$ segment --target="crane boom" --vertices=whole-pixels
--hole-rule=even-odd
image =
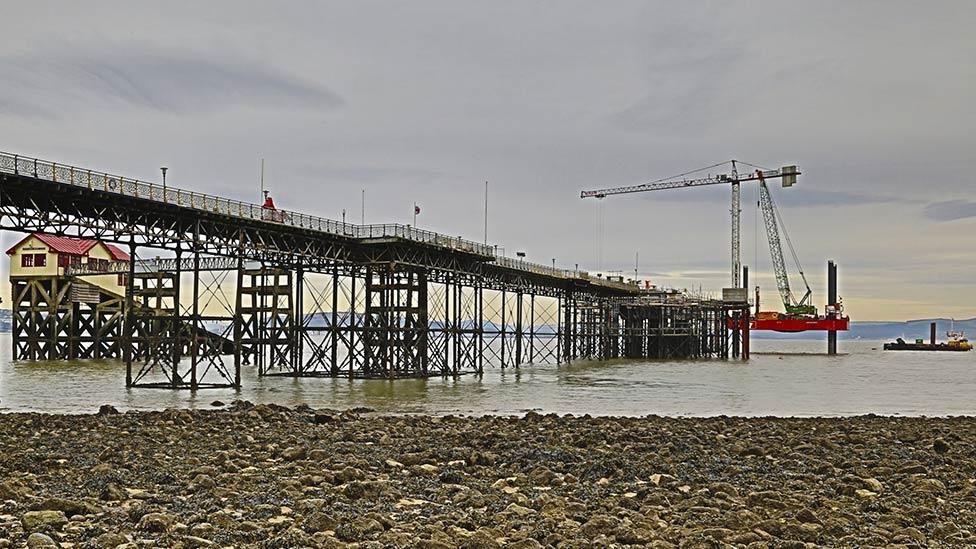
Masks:
[[[816,314],[816,309],[808,303],[812,293],[791,243],[787,236],[787,241],[805,287],[805,294],[798,302],[792,292],[786,267],[779,232],[779,226],[782,222],[776,209],[769,190],[764,180],[761,176],[759,181],[760,191],[760,207],[763,214],[764,222],[778,289],[788,315],[807,315]]]
[[[618,187],[586,191],[581,192],[581,198],[604,198],[608,196],[641,192],[721,184],[728,184],[755,181],[762,179],[789,178],[800,174],[793,165],[779,169],[762,171],[761,176],[755,173],[750,173],[739,175],[734,171],[728,174],[720,174],[703,178],[677,179],[662,180],[638,185]]]

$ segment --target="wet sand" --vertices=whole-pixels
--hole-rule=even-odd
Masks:
[[[736,418],[598,418],[529,414],[525,417],[379,416],[366,410],[342,412],[238,403],[220,410],[115,413],[107,406],[100,415],[0,414],[0,547],[360,547],[493,548],[628,546],[667,547],[972,546],[976,541],[976,418],[894,418],[870,416],[821,419]]]

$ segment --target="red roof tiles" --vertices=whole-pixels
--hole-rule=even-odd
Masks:
[[[21,244],[28,239],[33,236],[45,244],[54,252],[72,255],[84,256],[94,247],[100,243],[98,240],[49,235],[42,233],[32,233],[7,250],[7,255],[12,255]],[[130,256],[120,249],[110,244],[104,244],[108,250],[112,258],[117,261],[128,261]]]

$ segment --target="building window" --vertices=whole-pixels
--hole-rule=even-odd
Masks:
[[[23,254],[21,257],[21,268],[28,267],[34,267],[34,254]]]
[[[34,254],[34,258],[33,262],[35,267],[46,267],[46,254]]]
[[[121,273],[117,275],[118,286],[127,286],[127,275],[125,274],[121,274]]]
[[[70,263],[70,256],[63,254],[58,254],[58,266],[61,268],[67,268]]]

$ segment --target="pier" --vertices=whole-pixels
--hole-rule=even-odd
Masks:
[[[242,367],[254,367],[263,376],[382,378],[453,376],[527,364],[557,364],[586,359],[643,358],[748,358],[748,331],[729,333],[730,315],[749,316],[748,302],[708,299],[677,292],[642,288],[635,283],[499,256],[494,246],[398,224],[358,225],[209,195],[14,154],[0,153],[0,229],[109,242],[125,251],[129,259],[67,266],[50,276],[11,275],[14,360],[116,358],[126,362],[126,386],[168,388],[240,387]],[[124,283],[120,292],[107,291],[87,280],[113,273]],[[176,257],[154,259],[162,250]]]

